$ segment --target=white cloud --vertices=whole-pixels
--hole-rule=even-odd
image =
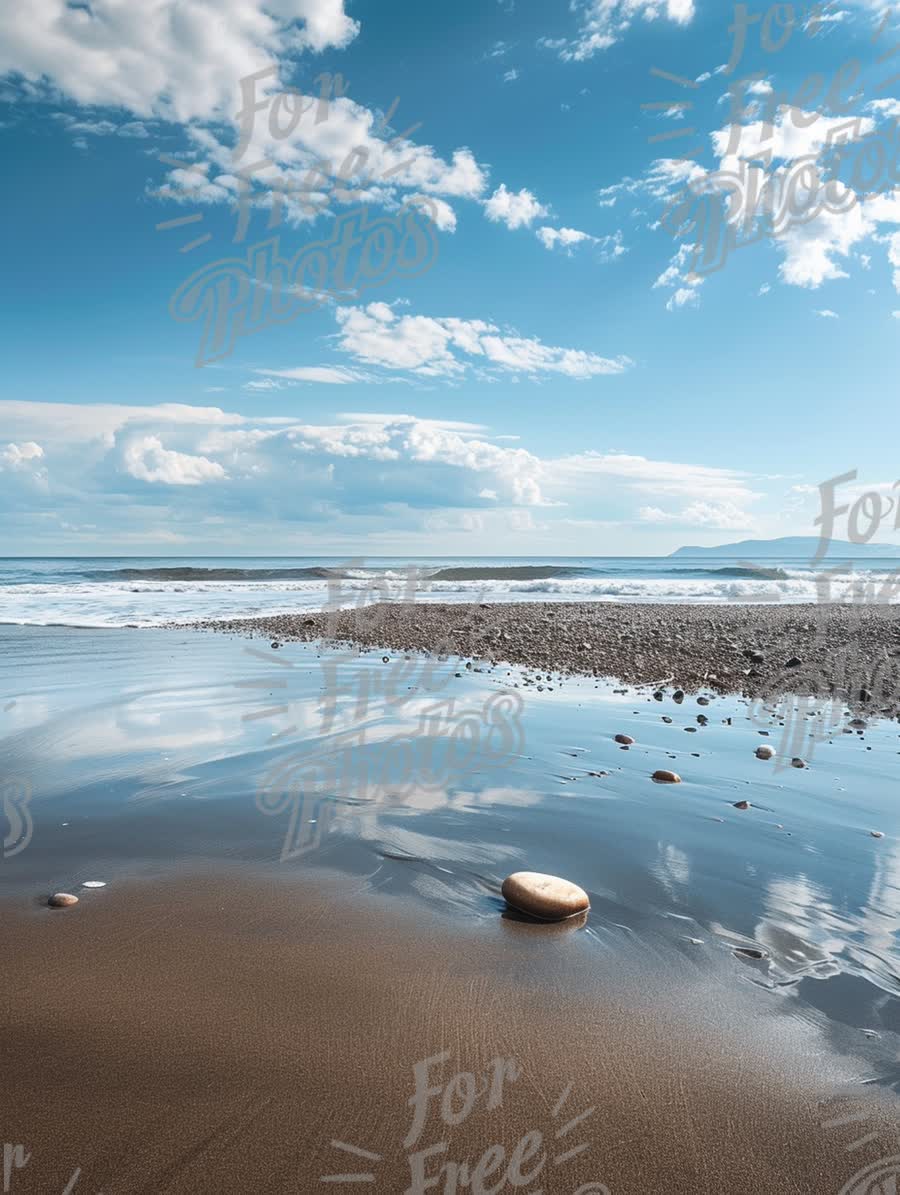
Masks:
[[[698,290],[696,286],[681,286],[676,289],[665,304],[668,311],[673,311],[686,306],[699,306],[700,298]]]
[[[668,512],[655,507],[645,506],[638,509],[639,521],[659,525],[672,524],[687,527],[698,527],[736,531],[748,531],[754,529],[756,524],[752,516],[732,503],[695,502],[679,511]]]
[[[530,191],[524,188],[517,192],[511,192],[502,183],[484,203],[486,217],[493,222],[502,222],[511,230],[524,226],[528,227],[538,218],[542,218],[548,216],[548,209],[538,201]]]
[[[830,319],[838,319],[839,317],[837,313],[829,309],[814,309],[814,314],[821,318]]]
[[[591,58],[599,51],[607,49],[622,38],[636,18],[653,21],[664,17],[677,25],[687,25],[694,16],[694,0],[572,0],[571,7],[579,16],[579,28],[575,39],[557,38],[543,38],[540,43],[547,48],[556,50],[563,61],[584,61]]]
[[[426,209],[429,216],[433,221],[439,231],[452,233],[456,231],[457,223],[457,218],[453,208],[443,200],[433,195],[429,197]]]
[[[552,464],[554,475],[567,479],[574,488],[589,485],[591,479],[604,478],[617,484],[624,484],[642,493],[654,495],[657,500],[662,497],[741,505],[755,500],[760,496],[750,488],[748,475],[732,469],[649,459],[643,456],[623,453],[602,453],[589,451],[578,455],[562,458]]]
[[[536,339],[501,333],[497,325],[481,320],[398,314],[388,304],[377,302],[363,307],[338,308],[334,313],[340,328],[339,345],[344,352],[367,364],[408,371],[421,376],[451,378],[460,376],[473,366],[535,376],[557,374],[580,379],[623,372],[631,363],[627,357],[604,358],[588,351],[549,346]]]
[[[520,72],[515,68],[511,68],[504,73],[503,78],[503,83],[510,83],[518,80],[520,76]]]
[[[686,267],[694,252],[694,245],[685,242],[678,248],[669,265],[658,277],[653,285],[653,289],[671,287],[675,288],[666,305],[669,312],[688,306],[698,306],[700,301],[699,290],[704,281],[704,277],[691,273]]]
[[[815,112],[811,113],[798,108],[781,106],[770,125],[765,119],[744,124],[733,121],[727,126],[713,132],[710,136],[714,152],[722,161],[722,168],[734,168],[738,161],[757,158],[765,153],[776,159],[788,162],[817,155],[839,135],[846,141],[860,140],[874,130],[875,122],[870,118],[827,117]]]
[[[315,51],[346,46],[357,34],[359,25],[344,12],[344,0],[219,0],[213,8],[203,0],[150,0],[142,5],[100,0],[77,7],[62,0],[32,0],[27,4],[6,4],[0,7],[0,73],[17,72],[34,85],[48,82],[79,104],[118,107],[142,117],[156,116],[181,122],[233,115],[235,108],[236,80],[273,64],[290,51],[307,49]]]
[[[310,383],[333,384],[340,385],[362,381],[371,380],[370,376],[360,371],[340,366],[302,366],[283,370],[259,369],[255,371],[270,378],[283,379]]]
[[[480,526],[493,551],[501,550],[513,525],[527,527],[541,551],[584,550],[582,538],[618,528],[622,547],[635,521],[671,530],[679,525],[743,530],[761,496],[751,475],[735,470],[624,453],[587,450],[565,457],[547,457],[476,424],[388,412],[344,413],[321,422],[305,422],[295,416],[264,417],[200,408],[0,402],[0,425],[15,431],[14,444],[36,466],[50,462],[49,478],[30,468],[0,473],[0,481],[22,537],[38,536],[43,545],[65,528],[65,544],[151,542],[162,526],[171,541],[206,545],[211,554],[320,543],[333,554],[361,546],[372,536],[395,552],[436,550],[426,528]],[[529,518],[531,512],[542,512],[539,525]]]
[[[296,93],[289,74],[297,52],[344,47],[357,35],[359,24],[345,13],[345,0],[225,0],[211,7],[208,0],[149,0],[144,6],[104,0],[76,6],[61,0],[34,0],[27,10],[12,4],[0,7],[0,73],[21,72],[32,94],[64,94],[81,105],[120,108],[139,118],[122,123],[58,114],[84,149],[89,135],[148,136],[144,120],[151,117],[182,123],[191,144],[183,169],[174,168],[150,192],[158,199],[194,204],[233,204],[240,195],[245,217],[255,209],[280,205],[282,220],[293,225],[312,220],[324,209],[364,203],[393,210],[414,194],[480,199],[488,178],[468,148],[458,148],[447,157],[411,139],[387,125],[387,119],[348,98],[343,77],[308,70],[310,96]],[[453,232],[457,218],[445,200],[434,200],[434,219],[440,231]],[[258,162],[266,164],[246,177],[239,171]],[[403,129],[392,108],[387,117]]]
[[[587,244],[598,246],[598,258],[603,261],[610,261],[623,255],[627,252],[623,244],[623,235],[621,231],[599,238],[579,230],[564,227],[557,229],[547,226],[542,226],[536,230],[536,235],[547,250],[551,251],[557,248],[561,250],[568,256],[573,256],[573,251],[578,245]]]
[[[137,480],[170,485],[199,485],[205,482],[223,480],[227,475],[223,466],[202,456],[195,456],[165,448],[157,435],[147,435],[130,441],[125,447],[123,453],[123,464],[126,472]]]
[[[27,441],[20,444],[10,442],[4,448],[0,449],[0,468],[20,469],[44,457],[44,451],[40,444],[33,441]]]

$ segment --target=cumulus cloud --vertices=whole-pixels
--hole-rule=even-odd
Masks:
[[[538,201],[528,189],[524,188],[517,192],[511,192],[502,183],[484,203],[485,214],[490,221],[503,223],[511,230],[521,227],[530,227],[534,220],[548,216],[548,209]]]
[[[550,346],[537,339],[502,333],[498,326],[483,320],[399,314],[390,306],[380,301],[361,307],[344,307],[334,311],[340,330],[338,343],[342,350],[364,363],[409,372],[426,377],[454,378],[462,375],[472,366],[534,376],[558,374],[578,379],[623,372],[631,363],[627,357],[605,358],[589,351]]]
[[[27,441],[20,444],[10,442],[4,448],[0,449],[0,468],[14,469],[22,469],[43,458],[44,451],[40,444],[33,441]]]
[[[197,456],[165,448],[157,435],[147,435],[133,440],[126,444],[123,453],[123,467],[128,474],[138,480],[169,485],[200,485],[206,482],[223,480],[227,475],[223,466],[202,456]]]
[[[32,0],[27,4],[7,4],[0,7],[0,74],[16,72],[36,86],[48,83],[81,105],[120,107],[141,117],[157,116],[180,122],[230,117],[234,111],[235,81],[274,64],[293,50],[319,51],[346,46],[356,35],[360,26],[344,10],[344,0],[220,0],[213,10],[205,0],[155,0],[142,4],[124,4],[116,0],[96,0],[77,6],[62,0]]]
[[[344,413],[323,421],[243,415],[211,407],[65,405],[66,421],[61,423],[57,404],[0,402],[0,422],[16,431],[17,458],[48,465],[49,478],[35,479],[30,471],[0,469],[0,488],[28,529],[100,527],[92,541],[158,536],[161,525],[174,542],[207,543],[213,548],[289,542],[293,529],[342,551],[345,537],[382,536],[425,552],[429,529],[476,527],[502,545],[509,530],[530,528],[549,551],[558,535],[596,535],[602,526],[623,528],[638,523],[736,529],[746,527],[761,496],[751,475],[736,470],[592,449],[561,457],[546,456],[477,424],[388,412]],[[541,512],[539,528],[528,512]]]
[[[343,76],[323,73],[310,80],[308,96],[293,88],[290,75],[297,53],[344,47],[357,35],[359,24],[345,13],[345,0],[225,0],[212,11],[207,0],[153,0],[142,7],[106,0],[76,6],[63,0],[36,0],[27,10],[11,4],[0,9],[0,75],[12,72],[25,80],[30,94],[61,94],[86,107],[106,107],[103,119],[57,114],[83,149],[89,136],[147,137],[147,118],[181,123],[190,143],[182,167],[173,167],[151,194],[159,199],[192,204],[239,204],[243,223],[255,208],[272,209],[272,217],[294,225],[315,219],[324,209],[364,203],[393,210],[417,193],[433,197],[433,217],[440,231],[453,232],[457,218],[446,197],[479,199],[487,186],[487,173],[466,146],[445,157],[409,136],[419,125],[392,127],[398,105],[383,115],[351,100]],[[117,108],[139,119],[113,120]]]

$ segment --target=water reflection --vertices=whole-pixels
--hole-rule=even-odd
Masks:
[[[316,866],[320,861],[466,916],[497,918],[496,888],[506,872],[526,868],[566,875],[590,891],[595,925],[617,925],[647,942],[654,934],[716,944],[730,966],[734,946],[764,953],[749,963],[754,980],[825,1007],[813,988],[846,991],[860,1008],[858,981],[880,998],[900,991],[900,822],[893,798],[898,739],[891,723],[819,742],[813,767],[778,771],[755,757],[759,727],[747,702],[710,696],[707,725],[698,725],[695,702],[655,702],[650,692],[556,678],[539,693],[514,670],[468,670],[456,660],[440,663],[329,653],[301,644],[273,650],[222,637],[145,632],[106,634],[44,630],[30,656],[25,628],[5,628],[2,636],[17,636],[16,667],[0,664],[6,713],[4,750],[15,771],[32,783],[33,839],[3,875],[25,884],[61,859],[86,867],[96,858],[117,859],[124,873],[147,858],[176,860],[196,852],[213,859],[237,855],[260,866]],[[675,768],[684,778],[679,786],[655,786],[649,779],[658,767]],[[58,828],[76,817],[85,825],[77,854]],[[624,752],[613,738],[618,732],[636,739]]]

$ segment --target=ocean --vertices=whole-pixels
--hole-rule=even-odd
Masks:
[[[368,557],[85,557],[0,559],[0,624],[98,627],[153,626],[211,618],[236,618],[319,609],[376,600],[467,601],[576,601],[713,603],[812,602],[824,599],[822,567],[800,558],[755,559],[678,557]],[[898,559],[873,557],[838,575],[827,587],[828,600],[896,601]]]

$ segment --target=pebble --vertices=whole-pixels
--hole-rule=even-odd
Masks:
[[[677,688],[672,696],[673,701],[680,704],[684,700],[685,694],[683,690]]]
[[[632,737],[626,734],[621,733],[615,735],[615,742],[624,745],[632,745],[635,741]]]
[[[756,748],[755,753],[756,757],[762,760],[767,760],[773,758],[776,753],[774,748],[768,745],[761,745]]]
[[[806,768],[807,766],[806,762],[802,758],[796,757],[791,760],[791,766],[795,768],[802,769]]]
[[[870,831],[870,835],[874,838],[883,838],[884,836],[883,832],[874,830]]]
[[[658,769],[652,774],[652,779],[659,783],[681,783],[681,777],[673,771],[665,769]]]
[[[50,896],[48,903],[49,907],[60,908],[69,907],[78,903],[78,897],[72,894],[63,892],[58,892]]]
[[[798,656],[793,656],[785,662],[785,668],[793,668],[801,666],[802,661]]]
[[[734,808],[744,811],[751,809],[751,803],[746,800],[742,800],[734,803]]]
[[[744,957],[757,960],[761,960],[767,957],[766,952],[762,950],[746,947],[738,947],[734,949],[734,954],[740,957]]]
[[[504,879],[501,890],[503,897],[510,906],[533,917],[547,921],[561,921],[588,910],[590,906],[589,897],[584,890],[570,881],[547,874],[528,872],[517,872]]]

